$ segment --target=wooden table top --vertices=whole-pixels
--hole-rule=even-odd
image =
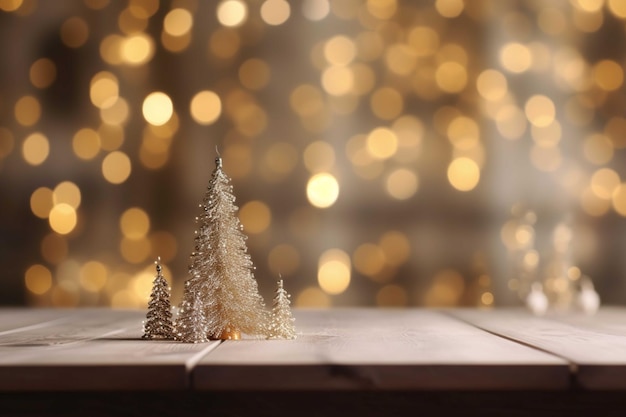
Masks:
[[[605,308],[596,315],[565,314],[536,317],[521,309],[478,310],[362,309],[294,310],[299,337],[295,340],[246,340],[187,344],[177,342],[140,340],[145,311],[97,309],[0,309],[0,392],[35,391],[169,391],[312,390],[369,391],[456,390],[484,391],[491,390],[565,391],[574,389],[595,390],[626,390],[626,308]]]

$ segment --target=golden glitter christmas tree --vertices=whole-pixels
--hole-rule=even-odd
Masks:
[[[169,339],[173,338],[173,328],[170,297],[170,290],[167,282],[162,274],[162,268],[160,262],[160,258],[155,262],[157,274],[153,282],[153,287],[150,298],[146,320],[144,324],[144,339]]]
[[[196,314],[189,309],[201,310],[202,316],[193,320],[199,320],[209,339],[240,339],[241,333],[260,336],[267,336],[268,316],[253,273],[254,266],[247,251],[246,238],[242,231],[242,226],[237,216],[237,208],[230,179],[222,169],[222,160],[218,157],[207,191],[200,206],[202,214],[196,219],[198,226],[195,237],[195,248],[191,255],[189,270],[189,277],[185,285],[181,309],[176,327],[176,339],[186,342],[198,342],[197,331],[189,331],[185,320],[190,322]],[[196,296],[202,304],[198,309]]]
[[[296,339],[296,334],[294,324],[295,319],[293,318],[290,307],[290,296],[283,287],[283,281],[282,279],[278,281],[272,308],[269,327],[268,338],[273,339]]]

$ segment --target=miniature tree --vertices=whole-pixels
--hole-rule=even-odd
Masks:
[[[144,333],[142,337],[145,339],[171,339],[173,336],[173,328],[170,297],[170,290],[167,282],[162,274],[162,268],[160,264],[160,258],[155,262],[157,274],[153,282],[153,286],[148,306],[148,310],[144,327]]]
[[[174,335],[175,340],[181,341],[187,343],[200,343],[208,341],[206,323],[206,317],[204,313],[204,305],[202,301],[200,292],[187,291],[187,287],[191,284],[187,281],[183,301],[180,308],[178,317],[175,324]]]
[[[262,298],[258,292],[258,286],[253,274],[253,266],[250,256],[247,252],[246,237],[242,231],[242,226],[236,214],[238,210],[229,177],[222,171],[222,159],[217,157],[216,165],[201,205],[201,215],[195,219],[198,225],[195,237],[195,243],[189,267],[189,277],[184,290],[199,295],[203,305],[208,337],[216,339],[238,339],[241,333],[267,336],[267,327],[268,315]]]
[[[296,339],[296,334],[294,324],[295,319],[293,318],[290,307],[290,295],[283,289],[283,281],[281,278],[278,282],[273,303],[269,328],[268,337],[272,339],[276,339],[280,338],[287,339]]]

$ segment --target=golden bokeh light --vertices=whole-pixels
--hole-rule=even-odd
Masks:
[[[409,260],[411,250],[411,246],[409,240],[405,234],[401,232],[392,230],[387,232],[380,238],[379,245],[383,252],[387,263],[393,266],[400,266]]]
[[[440,37],[438,32],[431,27],[427,26],[414,26],[408,34],[408,43],[415,52],[418,57],[422,57],[434,55],[438,50],[440,43]]]
[[[147,122],[155,126],[159,126],[163,125],[169,121],[173,114],[173,104],[169,96],[162,92],[157,91],[149,94],[143,101],[142,112],[144,117]]]
[[[442,16],[448,18],[455,18],[459,16],[463,12],[464,8],[464,0],[435,0],[435,7],[437,11]]]
[[[123,127],[118,125],[112,125],[104,123],[98,127],[97,133],[100,139],[100,146],[102,150],[107,151],[114,151],[118,149],[123,145],[125,137]]]
[[[387,193],[393,198],[399,200],[405,200],[410,198],[417,192],[419,184],[418,177],[415,172],[404,168],[400,168],[393,171],[387,176],[385,184]]]
[[[79,281],[82,288],[87,291],[96,293],[102,290],[106,284],[108,275],[108,271],[105,265],[97,261],[88,261],[80,269],[80,276]]]
[[[34,294],[39,295],[45,294],[51,289],[53,281],[51,271],[43,265],[36,264],[29,267],[25,272],[24,279],[27,290]]]
[[[132,12],[132,8],[126,8],[119,14],[118,19],[118,26],[120,31],[128,35],[136,33],[146,31],[148,24],[148,20],[138,17]]]
[[[74,134],[72,141],[72,147],[75,154],[78,158],[85,160],[91,160],[97,156],[101,149],[100,136],[95,130],[88,128],[82,128]]]
[[[341,66],[330,66],[323,71],[321,80],[322,86],[327,93],[333,96],[340,96],[348,93],[353,89],[354,83],[354,75],[352,71],[349,67]]]
[[[152,251],[151,243],[149,239],[145,238],[133,239],[127,237],[123,237],[120,243],[120,252],[123,259],[132,264],[139,264],[145,262]]]
[[[112,65],[118,65],[122,63],[121,50],[121,45],[124,39],[121,35],[116,34],[112,34],[103,38],[101,42],[99,47],[100,55],[105,62]]]
[[[71,233],[77,225],[77,214],[75,210],[71,205],[64,203],[53,205],[48,218],[50,226],[54,232],[64,235]]]
[[[271,77],[271,69],[267,62],[256,58],[252,58],[245,61],[239,68],[238,74],[241,84],[245,87],[252,90],[261,90],[267,86]]]
[[[516,106],[512,105],[508,105],[499,109],[496,116],[496,126],[498,131],[505,139],[514,140],[520,139],[526,131],[527,127],[527,120],[522,110]]]
[[[80,17],[70,17],[61,25],[60,32],[60,37],[64,44],[72,48],[77,48],[83,46],[87,42],[89,35],[89,28],[85,20]]]
[[[590,187],[593,194],[602,199],[610,200],[613,194],[621,182],[619,175],[616,171],[610,168],[600,168],[592,175]]]
[[[176,53],[180,53],[186,50],[190,45],[192,40],[191,31],[187,32],[180,36],[175,36],[171,35],[167,32],[163,31],[160,38],[162,44],[165,49],[171,52]]]
[[[376,305],[380,307],[406,307],[408,303],[408,295],[406,290],[402,287],[398,285],[394,284],[390,284],[383,287],[377,292],[376,297]]]
[[[355,59],[357,50],[353,40],[343,35],[339,35],[331,38],[325,43],[323,51],[325,59],[330,65],[343,66],[350,64]]]
[[[260,12],[262,20],[269,25],[273,26],[277,26],[282,24],[286,22],[290,16],[291,10],[290,6],[288,2],[284,0],[265,0],[261,6]]]
[[[313,174],[330,170],[334,167],[336,158],[333,146],[327,142],[321,141],[315,141],[308,145],[305,149],[303,154],[304,164],[308,171]]]
[[[595,217],[599,217],[604,215],[611,209],[612,203],[611,197],[608,199],[601,198],[590,188],[585,188],[581,194],[580,199],[580,203],[582,208],[585,213],[591,216]],[[618,188],[616,188],[613,192]]]
[[[607,0],[607,7],[610,11],[613,14],[617,17],[622,19],[626,19],[626,5],[623,1],[619,0]]]
[[[78,186],[74,183],[70,181],[63,181],[57,185],[53,191],[53,203],[54,205],[62,203],[66,203],[76,210],[80,206],[81,202],[81,192]]]
[[[448,138],[454,147],[463,150],[468,150],[472,149],[478,145],[480,138],[480,132],[478,124],[471,118],[463,116],[458,116],[451,121],[447,129],[447,134]]]
[[[385,57],[385,63],[391,72],[403,76],[408,76],[415,70],[418,56],[414,49],[408,45],[401,43],[400,43],[389,46],[386,50]]]
[[[385,256],[383,250],[377,245],[370,243],[364,243],[357,247],[353,254],[353,263],[356,270],[365,275],[370,277],[374,277],[383,270],[386,262]]]
[[[117,77],[108,71],[103,71],[98,73],[91,79],[90,88],[90,99],[93,105],[99,108],[104,108],[111,107],[118,100],[119,94],[119,85]]]
[[[217,17],[219,22],[223,25],[229,27],[234,27],[242,25],[246,20],[248,16],[248,9],[246,3],[240,0],[226,0],[219,3],[217,7]]]
[[[290,105],[295,112],[302,116],[310,116],[318,113],[324,108],[323,96],[319,89],[312,85],[302,84],[297,87],[291,92],[290,99]]]
[[[190,103],[190,112],[192,117],[198,124],[205,125],[209,125],[215,122],[220,117],[222,110],[222,104],[220,98],[215,92],[208,90],[204,90],[195,94]]]
[[[163,30],[168,34],[172,36],[179,37],[185,35],[192,29],[193,23],[193,16],[189,10],[182,8],[175,8],[168,12],[164,19],[163,26]]]
[[[435,74],[435,81],[440,89],[447,93],[459,93],[466,87],[467,81],[467,72],[465,67],[457,62],[449,61],[443,63],[437,67]]]
[[[34,166],[41,165],[48,158],[50,150],[50,145],[48,139],[41,133],[37,132],[28,136],[24,141],[22,145],[22,154],[25,161],[29,164]]]
[[[120,57],[125,63],[132,66],[136,66],[145,64],[151,60],[155,51],[154,42],[151,37],[143,33],[136,33],[125,38],[121,41],[120,48]]]
[[[620,215],[626,217],[626,183],[622,183],[617,187],[616,187],[612,194],[612,205],[614,210]]]
[[[314,21],[319,21],[325,18],[329,14],[330,10],[330,5],[328,0],[304,0],[302,3],[302,13],[307,20]]]
[[[38,122],[41,116],[41,105],[38,99],[32,96],[22,96],[15,104],[14,112],[15,118],[18,123],[23,126],[32,126]]]
[[[53,191],[46,187],[38,187],[31,195],[30,200],[30,204],[31,210],[35,216],[43,219],[47,219],[54,204],[53,201]]]
[[[528,47],[520,43],[511,42],[504,45],[500,51],[500,55],[499,56],[501,65],[508,71],[514,73],[522,73],[530,69],[532,62],[532,55]]]
[[[7,12],[14,12],[19,10],[22,6],[24,2],[24,0],[3,0],[1,1],[0,2],[0,10]]]
[[[100,109],[100,117],[103,123],[111,125],[120,125],[125,123],[128,119],[130,112],[129,104],[124,98],[120,97],[110,106]]]
[[[554,122],[556,111],[554,103],[549,97],[542,95],[534,95],[527,100],[525,106],[525,113],[527,118],[530,123],[538,127],[543,127],[548,126]]]
[[[307,287],[298,294],[295,301],[295,306],[299,308],[327,308],[331,306],[331,300],[329,296],[323,291],[316,287]]]
[[[242,206],[239,212],[239,217],[246,233],[258,234],[267,230],[271,223],[272,219],[270,208],[264,202],[256,200],[248,202]]]
[[[213,55],[220,59],[229,59],[235,56],[239,50],[241,45],[241,38],[237,31],[229,28],[223,28],[214,32],[209,39],[209,49]]]
[[[55,80],[57,75],[57,70],[56,66],[53,61],[47,58],[40,58],[33,63],[30,68],[29,73],[29,78],[32,85],[38,88],[46,88],[50,86]]]
[[[340,249],[329,249],[320,256],[318,264],[318,283],[321,289],[327,294],[336,295],[345,291],[350,284],[351,274],[350,260],[349,255]]]
[[[120,218],[119,226],[121,231],[124,236],[130,239],[141,239],[147,236],[150,229],[150,219],[147,213],[142,209],[138,207],[132,207],[124,211]]]
[[[461,157],[453,160],[448,167],[447,176],[450,183],[454,188],[460,191],[470,191],[476,187],[480,179],[480,170],[476,162],[471,159],[465,157]]]
[[[338,198],[340,189],[339,184],[335,177],[331,174],[323,172],[313,175],[308,181],[306,191],[309,202],[314,206],[320,208],[327,208],[333,205]]]
[[[138,18],[143,19],[147,19],[151,17],[156,14],[159,9],[160,4],[159,0],[131,0],[128,6],[132,14]]]
[[[371,95],[370,102],[370,106],[374,115],[383,120],[391,120],[397,118],[402,113],[404,106],[404,101],[402,95],[395,89],[387,87],[384,87],[377,90]]]
[[[392,130],[383,127],[379,127],[370,132],[368,136],[367,135],[366,146],[367,151],[374,159],[387,159],[393,156],[396,152],[398,148],[398,139],[396,135]]]
[[[499,71],[492,69],[487,69],[480,73],[476,81],[477,90],[484,99],[491,101],[496,101],[501,99],[508,93],[508,83],[506,77]]]
[[[104,178],[109,182],[113,184],[120,184],[126,181],[131,174],[132,166],[130,158],[123,152],[119,151],[115,151],[108,154],[102,161],[102,173]]]
[[[593,70],[593,79],[597,86],[606,91],[613,91],[618,89],[623,85],[624,77],[624,73],[621,65],[614,61],[610,60],[603,60],[594,65]]]
[[[385,20],[389,19],[393,17],[397,10],[397,0],[367,0],[366,4],[366,8],[369,13],[373,16],[379,19]]]
[[[430,307],[449,307],[457,305],[465,289],[465,284],[463,276],[458,271],[450,269],[446,269],[439,272],[433,277],[431,285],[424,295],[423,301],[425,306]]]
[[[592,134],[585,139],[583,146],[584,157],[590,162],[597,165],[602,165],[606,164],[612,160],[614,155],[614,148],[610,139],[602,134]]]

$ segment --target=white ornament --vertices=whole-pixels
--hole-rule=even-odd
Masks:
[[[542,283],[537,282],[532,284],[530,292],[525,299],[527,308],[534,314],[537,315],[542,315],[546,313],[549,305],[547,297],[543,291]]]
[[[592,282],[589,278],[585,277],[581,283],[581,289],[577,295],[576,302],[578,308],[585,313],[591,315],[596,313],[600,306],[600,298],[598,294],[595,290],[594,286]]]

